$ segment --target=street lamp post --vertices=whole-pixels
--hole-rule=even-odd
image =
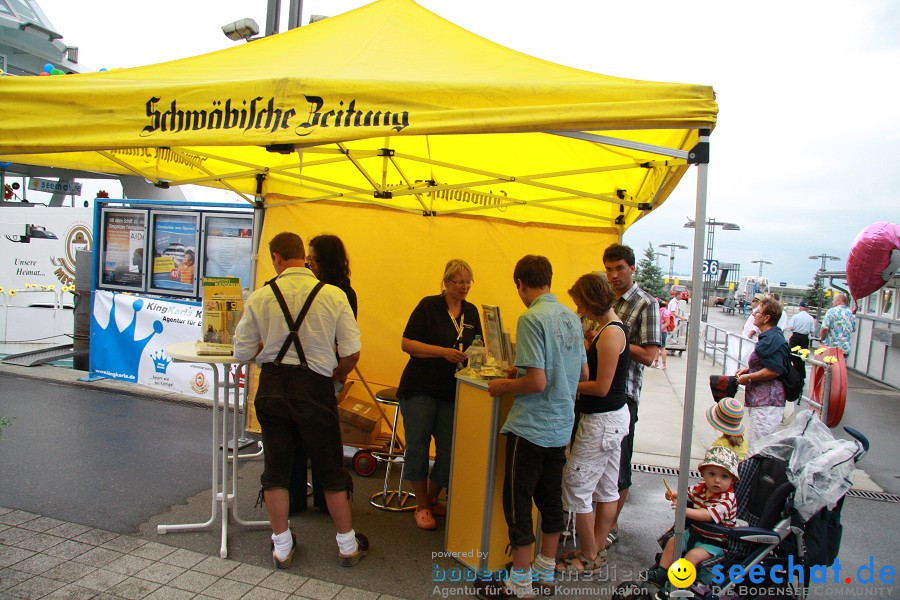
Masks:
[[[723,230],[730,231],[740,231],[740,226],[734,223],[717,221],[714,217],[706,221],[707,232],[706,260],[709,265],[713,259],[714,235],[716,227],[722,227]],[[701,298],[701,321],[706,322],[708,314],[708,303],[711,289],[714,287],[712,283],[713,275],[708,272],[703,275],[703,298]],[[695,220],[688,218],[688,220],[684,225],[685,228],[695,228]]]
[[[759,277],[762,277],[763,267],[764,264],[769,264],[769,265],[773,264],[772,262],[761,259],[757,260],[749,261],[752,263],[758,263],[759,265]]]
[[[669,260],[670,259],[669,276],[670,284],[674,281],[673,277],[674,273],[674,267],[675,249],[689,249],[684,245],[678,244],[674,243],[662,244],[661,243],[660,248],[670,248]]]

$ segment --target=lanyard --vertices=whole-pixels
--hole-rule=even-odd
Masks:
[[[461,311],[461,315],[460,320],[457,324],[457,321],[448,307],[448,314],[450,317],[454,327],[458,334],[456,341],[458,349],[462,352],[462,339],[464,328],[465,323],[464,322],[465,316],[464,311]]]

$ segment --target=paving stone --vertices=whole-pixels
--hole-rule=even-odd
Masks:
[[[161,563],[154,563],[139,572],[134,576],[160,584],[166,584],[168,583],[186,571],[183,567]]]
[[[184,569],[189,569],[206,559],[208,555],[184,549],[177,549],[176,551],[160,559],[160,562],[180,567]]]
[[[193,570],[219,577],[223,577],[242,563],[231,560],[210,556],[191,568]]]
[[[35,554],[34,552],[13,546],[11,546],[0,544],[0,568],[8,567],[12,566],[21,561],[27,559]]]
[[[130,576],[135,574],[153,564],[151,560],[132,555],[124,555],[109,563],[106,567],[107,569]]]
[[[0,544],[12,546],[17,546],[20,541],[34,534],[34,533],[27,530],[16,527],[8,527],[8,528],[0,532]]]
[[[247,594],[242,597],[242,600],[284,600],[288,599],[290,595],[284,592],[280,592],[270,589],[258,587],[253,587]]]
[[[166,586],[163,586],[144,598],[144,600],[189,600],[195,597],[193,592],[188,591]]]
[[[295,593],[295,594],[315,600],[333,600],[343,587],[342,585],[315,579],[308,579]]]
[[[122,553],[98,547],[94,548],[83,554],[73,558],[75,561],[97,567],[104,567],[124,555]]]
[[[10,568],[0,568],[0,592],[1,592],[33,577],[32,574]]]
[[[152,560],[159,560],[168,555],[175,552],[175,548],[155,542],[151,541],[133,550],[129,551],[129,554]]]
[[[217,581],[217,577],[212,575],[195,571],[187,571],[168,583],[169,586],[173,586],[177,588],[195,593],[201,592]]]
[[[204,590],[203,595],[222,600],[238,600],[251,590],[253,586],[242,582],[225,579],[219,579],[212,585]]]
[[[70,540],[66,540],[61,543],[45,550],[44,553],[67,560],[71,560],[88,552],[96,547],[86,544]]]
[[[83,577],[96,570],[95,567],[72,561],[66,561],[42,573],[42,576],[68,583],[71,583]]]
[[[59,520],[48,517],[41,516],[37,518],[23,523],[20,526],[31,531],[44,532],[64,524],[64,522]]]
[[[160,584],[133,577],[131,577],[112,587],[109,591],[119,597],[129,600],[140,600],[161,587]]]
[[[119,536],[118,534],[98,529],[90,529],[72,538],[72,539],[97,546],[100,546]]]
[[[37,576],[35,576],[6,590],[4,593],[8,594],[13,597],[29,600],[36,600],[45,596],[64,586],[66,583],[50,579]]]
[[[120,535],[120,536],[109,541],[101,545],[101,547],[125,553],[130,553],[139,548],[147,543],[148,541],[125,535]]]
[[[42,552],[65,541],[65,539],[43,533],[40,533],[23,529],[17,529],[25,535],[16,534],[20,539],[10,544],[18,547],[37,552]],[[5,532],[1,532],[0,535],[2,537]]]
[[[104,569],[98,569],[73,582],[77,585],[91,589],[97,592],[104,592],[127,578],[127,576]]]
[[[336,595],[335,600],[378,600],[379,596],[378,593],[351,587],[345,587]]]
[[[285,592],[290,594],[295,592],[301,585],[307,581],[306,577],[294,575],[280,571],[271,572],[268,577],[259,583],[259,586],[279,591]]]
[[[73,584],[69,584],[44,597],[48,600],[89,600],[96,597],[96,591]]]
[[[15,568],[18,570],[31,573],[37,575],[61,564],[64,560],[45,554],[36,554],[26,559],[15,564]]]
[[[257,585],[272,573],[272,568],[264,568],[247,564],[241,564],[224,577],[253,585]]]
[[[64,523],[45,532],[46,533],[57,536],[70,539],[82,534],[91,529],[90,527],[74,523]]]
[[[0,515],[2,515],[11,511],[12,509],[6,507],[0,506]]]
[[[19,510],[11,510],[0,515],[0,522],[10,525],[19,525],[38,518],[41,515]]]

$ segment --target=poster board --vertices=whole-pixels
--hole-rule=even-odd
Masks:
[[[252,282],[251,273],[251,258],[253,254],[252,234],[253,230],[253,214],[215,213],[204,213],[202,219],[203,255],[201,277],[238,277],[244,286],[250,286]]]
[[[487,353],[500,367],[504,369],[514,362],[512,354],[509,334],[504,332],[499,306],[482,304],[485,346]]]
[[[149,291],[167,295],[196,297],[198,284],[197,264],[200,232],[200,214],[193,212],[185,212],[153,210],[150,214],[150,227],[152,252],[151,273],[148,287]]]
[[[242,292],[241,281],[238,277],[204,277],[202,283],[203,302],[202,300],[203,311],[201,328],[202,334],[202,340],[198,340],[197,349],[197,354],[233,354],[234,333],[243,311],[244,304]]]
[[[140,292],[146,290],[146,261],[147,211],[119,208],[104,208],[101,213],[100,225],[101,229],[100,254],[98,274],[100,285],[106,288],[136,292]]]

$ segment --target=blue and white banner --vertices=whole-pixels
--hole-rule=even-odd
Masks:
[[[170,301],[102,290],[93,292],[93,309],[91,323],[91,340],[90,369],[92,374],[140,384],[159,389],[212,399],[212,367],[203,364],[177,363],[165,354],[165,347],[176,342],[195,341],[201,338],[202,307],[199,303]]]

